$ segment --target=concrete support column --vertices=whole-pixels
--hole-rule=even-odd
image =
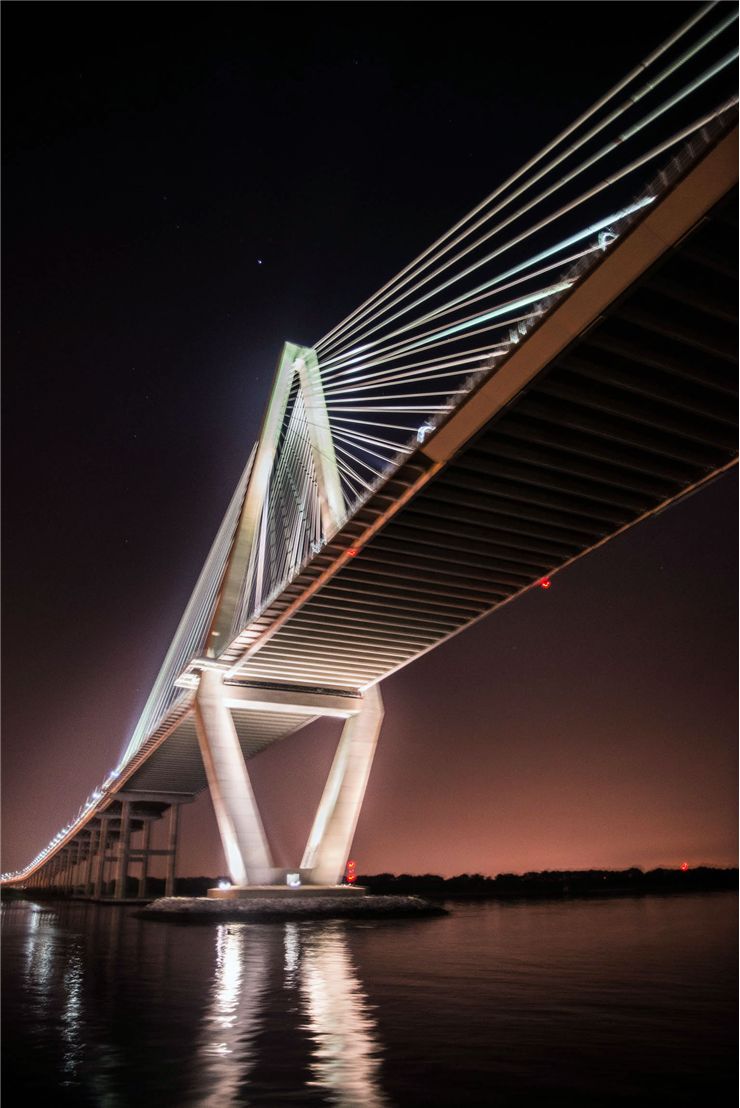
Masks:
[[[131,804],[129,800],[122,798],[121,803],[120,830],[116,865],[114,898],[120,900],[126,898],[130,845],[130,820]]]
[[[78,838],[73,845],[73,857],[72,878],[71,889],[72,895],[76,895],[78,890],[80,870],[80,863],[82,855],[82,843]]]
[[[57,864],[54,875],[54,886],[57,892],[61,894],[63,879],[63,871],[65,859],[64,852],[63,850],[58,852],[57,857]]]
[[[61,890],[65,895],[69,895],[70,887],[71,850],[68,845],[63,852],[62,871],[60,877]]]
[[[69,876],[68,880],[70,897],[74,895],[76,887],[76,879],[77,865],[79,854],[79,842],[75,841],[70,844],[70,857]]]
[[[94,899],[100,899],[102,895],[105,875],[105,860],[108,842],[108,836],[109,816],[105,815],[100,817],[100,829],[98,839],[97,862],[93,892]]]
[[[96,840],[99,836],[99,829],[91,828],[87,844],[87,855],[85,861],[84,873],[83,878],[82,895],[86,897],[90,897],[92,892],[92,873],[93,861],[96,851]]]
[[[221,674],[214,670],[205,670],[201,674],[195,705],[197,733],[228,869],[233,883],[240,886],[251,884],[270,884],[277,876],[232,717],[224,702],[224,688]]]
[[[301,866],[301,870],[307,882],[313,884],[340,884],[351,847],[383,719],[384,711],[380,689],[376,684],[366,692],[362,709],[358,714],[347,719],[308,840]]]
[[[165,881],[165,896],[169,897],[174,896],[177,860],[177,853],[179,833],[179,804],[173,803],[170,808],[169,819],[167,865]]]
[[[146,892],[148,876],[149,856],[149,852],[151,845],[151,835],[152,825],[151,820],[147,819],[144,823],[143,832],[143,853],[141,873],[139,888],[139,897],[146,897]]]
[[[67,861],[67,854],[66,849],[59,852],[59,864],[56,876],[56,885],[58,892],[62,893],[64,890],[65,872]]]
[[[84,895],[84,879],[89,846],[89,836],[85,834],[84,838],[80,838],[78,856],[78,863],[76,877],[76,891],[77,895]]]

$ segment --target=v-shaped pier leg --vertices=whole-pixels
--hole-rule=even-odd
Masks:
[[[231,880],[235,885],[270,884],[275,880],[276,874],[263,826],[232,717],[224,702],[224,688],[221,673],[205,669],[201,674],[195,705],[196,728],[210,791]]]
[[[308,840],[301,867],[301,873],[306,883],[333,885],[341,882],[351,847],[376,747],[384,712],[379,686],[375,685],[365,692],[363,710],[347,719]]]

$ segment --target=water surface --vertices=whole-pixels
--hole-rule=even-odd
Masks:
[[[451,916],[421,920],[182,925],[133,919],[130,909],[105,905],[17,902],[3,906],[4,1083],[6,1108],[35,1099],[55,1105],[128,1106],[332,1105],[352,1108],[505,1106],[515,1105],[719,1104],[736,1082],[737,897],[732,892],[658,897],[535,902],[451,904]]]

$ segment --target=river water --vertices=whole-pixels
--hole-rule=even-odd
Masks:
[[[659,897],[449,904],[450,916],[420,920],[181,925],[134,919],[130,907],[15,902],[3,906],[4,1107],[26,1104],[116,1106],[257,1105],[327,1105],[369,1108],[412,1106],[455,1108],[517,1105],[717,1105],[725,1102],[736,1076],[737,897],[732,892]]]

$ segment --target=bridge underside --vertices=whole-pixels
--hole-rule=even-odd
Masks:
[[[148,792],[174,791],[195,796],[207,786],[206,774],[199,746],[194,713],[190,710],[186,712],[154,753],[126,780],[126,788]],[[317,714],[303,714],[238,710],[231,712],[243,757],[246,761],[259,753],[272,743],[293,733],[317,718]]]

